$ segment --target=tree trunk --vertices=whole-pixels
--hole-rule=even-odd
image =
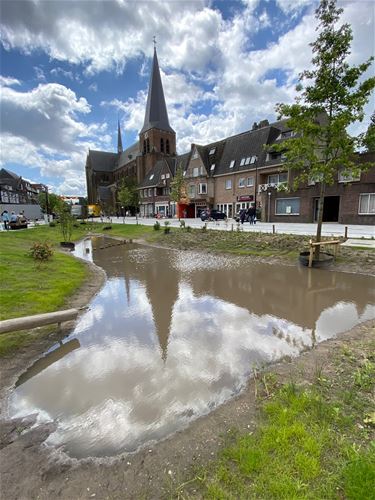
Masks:
[[[321,240],[321,235],[323,219],[324,200],[325,188],[325,183],[326,182],[322,181],[320,187],[320,196],[318,206],[318,218],[317,225],[316,242],[320,242]],[[320,253],[320,247],[318,244],[315,248],[315,259],[319,261]]]

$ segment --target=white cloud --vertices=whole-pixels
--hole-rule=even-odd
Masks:
[[[8,86],[21,85],[21,81],[15,78],[2,76],[0,74],[0,85],[3,86]]]

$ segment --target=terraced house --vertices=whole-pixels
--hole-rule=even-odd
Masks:
[[[189,152],[181,155],[176,155],[176,133],[170,126],[159,69],[157,54],[155,48],[144,122],[136,143],[123,150],[119,123],[117,153],[90,150],[86,162],[87,191],[89,204],[98,203],[109,213],[118,213],[122,211],[117,200],[117,192],[124,177],[135,177],[139,186],[140,204],[140,216],[154,216],[173,217],[178,214],[182,217],[199,217],[201,210],[216,208],[224,212],[230,218],[241,209],[255,205],[263,221],[276,222],[314,222],[317,217],[319,183],[311,180],[294,192],[290,190],[294,174],[285,170],[283,153],[272,152],[272,146],[293,136],[294,132],[288,128],[285,121],[270,123],[266,120],[253,124],[250,130],[207,145],[192,144]],[[327,188],[325,198],[323,220],[329,222],[375,224],[375,152],[356,155],[356,162],[372,162],[374,166],[357,178],[347,177],[340,173],[332,186]],[[177,204],[170,199],[171,183],[179,167],[183,169],[186,185],[187,199],[184,204]]]

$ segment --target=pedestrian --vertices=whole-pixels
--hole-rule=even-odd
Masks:
[[[241,210],[240,217],[241,224],[243,224],[245,220],[246,214],[246,210],[242,209],[244,210]]]
[[[3,224],[4,222],[4,228],[5,230],[9,230],[9,215],[7,210],[4,210],[2,214],[1,213]]]
[[[256,211],[255,206],[253,206],[249,208],[249,219],[250,225],[255,224],[256,222]]]
[[[10,220],[11,224],[13,222],[17,222],[18,219],[17,216],[13,210],[11,213]]]

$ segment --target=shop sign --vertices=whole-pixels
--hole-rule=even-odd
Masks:
[[[237,201],[252,201],[254,200],[254,196],[252,195],[242,195],[244,196],[239,196],[237,197]]]

